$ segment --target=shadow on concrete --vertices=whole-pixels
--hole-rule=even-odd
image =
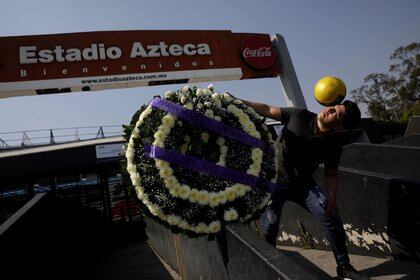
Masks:
[[[393,279],[416,280],[420,279],[420,265],[415,263],[409,262],[411,263],[394,260],[390,260],[383,263],[373,267],[360,271],[367,276],[370,277],[378,278],[387,276],[389,277],[393,275],[399,278],[391,278]],[[390,277],[386,279],[391,279]]]
[[[169,273],[145,241],[138,240],[138,241],[127,243],[103,256],[100,264],[96,266],[90,275],[90,279],[101,280],[115,279],[124,280],[140,279],[149,280],[153,279],[160,280],[171,280],[173,279]]]
[[[284,255],[296,263],[297,263],[307,272],[313,275],[318,279],[334,279],[331,276],[317,266],[299,253],[294,251],[284,250],[279,249]]]

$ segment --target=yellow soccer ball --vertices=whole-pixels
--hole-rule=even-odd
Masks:
[[[331,76],[327,76],[322,78],[315,84],[314,91],[314,96],[317,102],[324,106],[333,106],[342,102],[346,95],[346,87],[343,81],[336,77]]]

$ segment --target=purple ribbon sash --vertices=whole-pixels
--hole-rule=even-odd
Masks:
[[[239,183],[253,187],[261,187],[273,194],[277,189],[282,187],[271,182],[266,182],[262,181],[262,178],[240,172],[236,170],[220,166],[197,158],[179,153],[173,150],[169,150],[156,146],[146,144],[144,147],[145,155],[172,163],[197,171],[219,178],[229,180],[236,183]]]
[[[274,153],[274,149],[268,145],[262,140],[252,136],[242,131],[225,124],[219,121],[210,118],[200,113],[193,110],[188,109],[178,104],[177,104],[158,97],[153,99],[149,105],[153,107],[161,109],[170,113],[193,124],[203,127],[218,134],[230,139],[235,140],[242,143],[253,147],[262,149],[265,152]]]

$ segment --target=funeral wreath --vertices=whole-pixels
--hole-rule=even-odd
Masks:
[[[274,147],[272,137],[263,120],[256,112],[228,93],[216,93],[211,85],[205,89],[186,86],[180,90],[167,92],[161,97],[157,96],[147,105],[142,106],[135,114],[130,125],[125,127],[125,138],[127,142],[124,148],[127,170],[136,193],[146,213],[177,232],[182,232],[191,236],[214,234],[220,231],[224,224],[239,221],[246,222],[257,218],[270,201],[270,195],[277,178],[277,164],[278,150]]]

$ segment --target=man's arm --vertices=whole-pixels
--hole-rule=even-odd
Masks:
[[[325,185],[328,195],[327,201],[327,205],[325,210],[327,215],[330,216],[335,216],[337,213],[337,205],[336,200],[338,188],[338,173],[336,168],[333,168],[325,167]]]
[[[282,112],[280,107],[271,106],[266,104],[254,102],[249,101],[240,99],[246,105],[254,109],[261,116],[281,121],[281,116]]]

